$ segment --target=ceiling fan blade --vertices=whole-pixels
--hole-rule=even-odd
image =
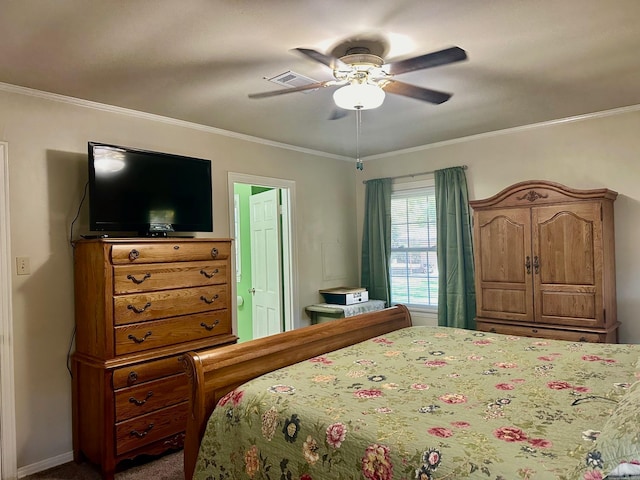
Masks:
[[[385,92],[401,95],[413,98],[435,104],[440,104],[445,102],[453,95],[448,93],[433,90],[393,80],[388,80],[386,84],[382,87]]]
[[[467,58],[466,52],[462,49],[458,47],[451,47],[440,51],[434,52],[400,61],[387,64],[389,74],[394,75],[416,70],[428,68],[464,60]]]
[[[312,49],[300,48],[296,48],[292,49],[312,59],[329,67],[334,70],[337,69],[350,69],[351,67],[339,59],[328,55],[324,54]]]
[[[343,118],[348,115],[348,111],[344,109],[335,107],[337,108],[334,108],[331,114],[328,119],[331,120],[335,120]]]
[[[304,91],[309,90],[316,89],[333,86],[339,84],[334,80],[319,82],[301,86],[259,93],[249,94],[248,97],[254,99],[265,98],[285,94]]]

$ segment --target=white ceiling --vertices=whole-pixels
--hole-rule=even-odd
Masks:
[[[640,104],[640,0],[169,0],[0,0],[0,82],[21,86],[165,116],[341,156],[355,157],[355,113],[338,120],[328,120],[334,108],[330,88],[306,93],[292,93],[264,99],[248,99],[247,94],[283,88],[263,79],[291,70],[319,81],[333,79],[330,68],[290,51],[296,47],[312,48],[327,54],[348,38],[383,38],[388,45],[387,62],[412,57],[456,45],[467,51],[468,61],[402,74],[397,80],[455,94],[449,101],[438,106],[389,93],[381,108],[363,112],[360,153],[364,157],[502,129]]]

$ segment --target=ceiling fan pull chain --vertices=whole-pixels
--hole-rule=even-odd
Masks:
[[[363,164],[360,158],[360,140],[361,118],[362,109],[357,107],[356,112],[356,169],[362,171],[363,169]]]

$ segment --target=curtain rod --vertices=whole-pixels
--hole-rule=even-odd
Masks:
[[[399,175],[401,176],[387,177],[388,178],[393,179],[408,178],[418,176],[427,175],[435,173],[435,170],[431,171],[429,171],[411,174]],[[363,184],[365,184],[369,181],[374,180],[376,179],[370,179],[368,180],[363,180]],[[460,167],[464,170],[467,170],[467,165],[463,165]]]

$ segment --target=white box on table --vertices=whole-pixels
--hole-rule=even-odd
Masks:
[[[369,300],[368,292],[365,288],[353,287],[338,287],[336,288],[320,290],[320,292],[324,297],[326,302],[330,304],[345,305],[350,305],[365,302]]]

